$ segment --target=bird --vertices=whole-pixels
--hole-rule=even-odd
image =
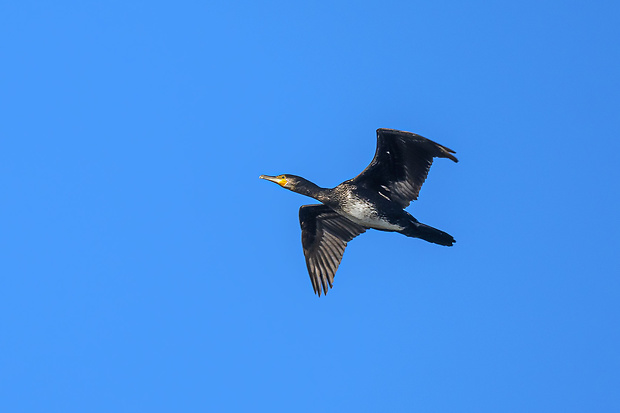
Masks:
[[[427,177],[434,158],[446,158],[458,163],[454,151],[418,134],[392,129],[381,128],[376,131],[377,145],[374,157],[368,166],[358,175],[332,188],[323,188],[300,176],[289,174],[281,174],[276,176],[262,175],[258,178],[273,182],[286,189],[315,199],[321,203],[301,206],[299,210],[302,247],[314,292],[320,297],[322,292],[326,295],[329,289],[333,287],[334,277],[341,261],[348,242],[369,229],[398,233],[443,246],[452,246],[456,241],[450,234],[422,223],[404,210],[413,200],[417,200],[421,188]]]

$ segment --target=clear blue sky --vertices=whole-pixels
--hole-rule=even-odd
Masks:
[[[452,1],[294,2],[14,1],[0,4],[0,378],[0,412],[620,412],[620,263],[619,255],[620,5],[611,1],[456,2]],[[258,179],[259,174],[295,173],[327,187],[357,175],[372,158],[379,126],[417,132],[456,150],[461,162],[436,161],[411,214],[454,235],[458,243],[450,249],[394,234],[371,231],[350,242],[330,294],[319,299],[313,293],[301,250],[298,207],[313,201]]]

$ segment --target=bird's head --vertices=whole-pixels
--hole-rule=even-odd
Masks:
[[[277,176],[261,175],[259,179],[264,179],[275,183],[287,189],[294,191],[297,186],[306,182],[308,182],[304,179],[295,175],[282,174]]]
[[[287,174],[280,174],[282,175],[275,176],[261,175],[260,178],[276,183],[284,188],[300,194],[312,197],[322,202],[323,202],[325,194],[325,190],[319,187],[315,184],[299,176]]]

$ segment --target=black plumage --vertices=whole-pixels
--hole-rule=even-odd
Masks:
[[[444,232],[419,222],[404,209],[417,198],[435,157],[446,158],[458,162],[452,150],[414,133],[388,129],[377,129],[377,148],[374,158],[365,170],[356,177],[342,183],[334,188],[322,188],[303,178],[289,174],[274,176],[261,175],[262,179],[270,180],[289,190],[317,199],[323,204],[305,205],[300,208],[299,215],[302,232],[302,245],[314,291],[320,296],[322,290],[325,294],[333,285],[333,280],[348,241],[370,228],[386,231],[398,232],[410,237],[420,238],[436,244],[450,246],[454,243],[453,237]]]
[[[302,245],[314,291],[320,293],[322,288],[325,293],[333,284],[333,278],[343,256],[347,242],[351,240],[358,235],[366,231],[366,228],[354,223],[324,204],[300,206],[299,216],[302,232]]]

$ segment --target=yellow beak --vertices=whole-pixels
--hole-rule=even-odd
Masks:
[[[287,182],[286,178],[282,177],[270,176],[266,175],[262,175],[258,178],[263,179],[264,179],[275,183],[283,187],[285,186]]]

